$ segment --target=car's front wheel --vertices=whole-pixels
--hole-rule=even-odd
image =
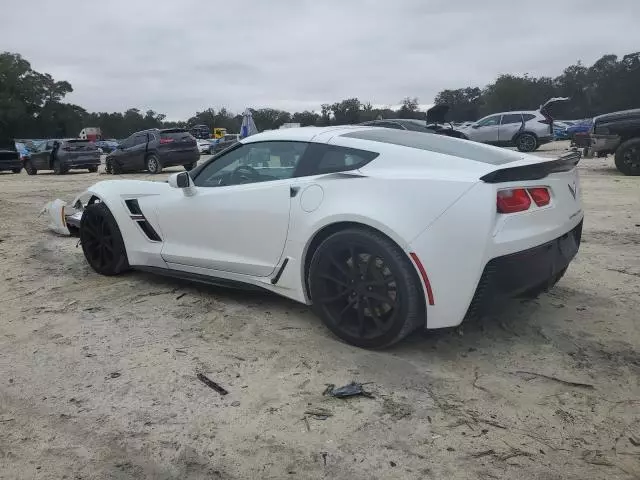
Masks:
[[[107,206],[100,202],[87,206],[82,215],[80,227],[80,240],[85,258],[91,267],[98,273],[109,276],[118,274],[129,269],[128,261],[124,242],[119,228],[115,219]]]
[[[150,174],[157,174],[161,172],[162,171],[162,167],[158,158],[156,155],[151,155],[147,158],[146,163],[146,168]]]
[[[538,142],[536,137],[531,134],[525,133],[518,136],[516,140],[516,146],[519,152],[523,152],[527,152],[526,153],[535,151],[538,147]]]
[[[335,233],[323,241],[314,253],[309,270],[309,287],[314,310],[333,333],[346,342],[364,348],[380,348],[396,343],[418,327],[425,324],[424,297],[419,277],[406,254],[392,241],[378,232],[362,228],[352,228]]]

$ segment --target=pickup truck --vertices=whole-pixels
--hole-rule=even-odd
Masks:
[[[640,109],[631,109],[602,115],[595,117],[588,141],[588,155],[595,154],[599,157],[614,153],[616,167],[622,174],[636,176],[640,175]]]

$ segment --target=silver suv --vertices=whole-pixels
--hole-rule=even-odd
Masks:
[[[467,127],[460,127],[459,130],[470,140],[500,146],[515,146],[520,152],[531,152],[536,150],[540,145],[551,142],[553,138],[553,120],[548,109],[549,105],[556,102],[569,100],[563,97],[550,99],[536,111],[516,111],[496,113],[485,117]]]

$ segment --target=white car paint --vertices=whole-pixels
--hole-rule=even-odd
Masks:
[[[300,302],[311,304],[305,285],[305,259],[314,236],[325,227],[340,222],[353,222],[369,226],[385,234],[409,255],[416,254],[426,271],[431,288],[422,284],[427,306],[425,326],[431,328],[456,326],[463,320],[486,264],[492,258],[528,249],[560,237],[578,225],[583,217],[580,195],[573,198],[567,186],[580,193],[577,169],[551,174],[541,179],[501,183],[485,183],[479,177],[502,168],[545,163],[538,157],[448,137],[424,134],[429,150],[345,136],[355,132],[388,130],[361,126],[273,130],[245,138],[242,144],[285,140],[335,145],[377,152],[379,156],[359,170],[221,187],[191,187],[190,195],[163,182],[124,180],[103,181],[92,186],[77,199],[84,203],[94,197],[105,203],[114,215],[122,233],[130,266],[170,269],[255,285]],[[546,185],[551,191],[551,203],[543,208],[533,205],[528,211],[505,215],[496,212],[496,194],[498,189]],[[163,241],[151,242],[131,218],[124,201],[136,197],[144,214]],[[271,281],[286,259],[288,263],[275,286]],[[503,163],[498,166],[473,159],[500,159]],[[299,193],[291,198],[291,188]]]

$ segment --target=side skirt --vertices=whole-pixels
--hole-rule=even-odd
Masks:
[[[272,293],[268,290],[258,286],[237,281],[219,278],[188,272],[171,269],[167,269],[158,267],[146,266],[132,266],[132,268],[136,270],[188,281],[215,286],[242,290],[267,292]]]

